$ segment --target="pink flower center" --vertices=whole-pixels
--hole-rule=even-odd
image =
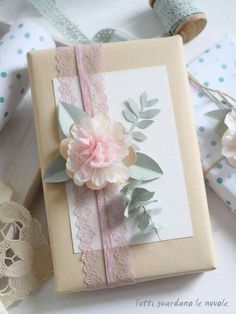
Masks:
[[[90,148],[91,153],[89,159],[89,163],[91,167],[102,168],[100,167],[105,167],[113,162],[116,157],[117,153],[117,146],[115,142],[110,138],[105,136],[100,136],[102,137],[97,137],[93,143]]]

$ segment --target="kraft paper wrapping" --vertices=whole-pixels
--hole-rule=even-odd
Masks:
[[[118,43],[104,44],[102,48],[105,59],[104,71],[111,71],[161,65],[166,65],[167,69],[173,102],[179,142],[184,169],[194,234],[194,237],[144,244],[130,246],[132,260],[136,281],[138,282],[215,269],[215,260],[212,245],[212,239],[207,202],[206,197],[191,103],[188,80],[184,63],[182,43],[181,37],[176,36],[170,38],[143,40]],[[84,281],[83,264],[80,258],[80,254],[74,254],[73,252],[69,218],[65,188],[65,184],[43,184],[55,275],[55,292],[70,292],[88,290]],[[58,126],[52,79],[57,78],[56,61],[56,49],[28,53],[28,59],[32,92],[40,160],[42,173],[50,162],[58,155],[59,141]],[[74,51],[70,46],[70,51],[72,60],[71,75],[76,75],[76,65]],[[105,277],[102,255],[101,251],[101,269]],[[179,213],[173,213],[176,217]]]

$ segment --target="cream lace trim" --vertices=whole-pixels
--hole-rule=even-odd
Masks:
[[[16,302],[23,299],[31,292],[35,290],[39,287],[41,281],[49,278],[52,273],[52,264],[50,247],[45,236],[41,231],[41,227],[38,221],[32,218],[28,210],[21,205],[14,202],[5,202],[0,205],[0,300],[7,309]]]

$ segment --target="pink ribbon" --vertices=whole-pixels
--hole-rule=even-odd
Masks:
[[[90,83],[87,72],[85,66],[84,56],[83,49],[81,45],[75,47],[76,56],[78,72],[80,80],[80,86],[83,100],[83,104],[85,112],[87,112],[90,117],[94,116],[93,115],[93,109],[91,101],[90,88]]]
[[[112,246],[111,233],[108,220],[109,214],[109,208],[107,207],[106,198],[106,194],[104,189],[100,189],[102,190],[96,191],[97,206],[99,219],[101,228],[101,232],[103,248],[105,267],[107,282],[109,287],[113,287],[117,284],[116,275],[114,264],[114,259]]]
[[[110,287],[114,287],[117,283],[113,252],[111,233],[111,230],[109,226],[109,208],[107,208],[106,197],[106,193],[104,189],[95,192],[96,196],[98,214],[101,232],[102,243],[104,259],[107,284]],[[76,55],[77,65],[80,81],[80,85],[83,101],[84,109],[88,114],[91,118],[94,114],[91,92],[92,86],[89,78],[89,74],[86,67],[87,61],[85,61],[84,48],[85,46],[80,45],[75,47],[75,51]],[[95,61],[99,64],[100,59]],[[100,45],[96,45],[99,50]],[[107,107],[105,103],[102,107]]]

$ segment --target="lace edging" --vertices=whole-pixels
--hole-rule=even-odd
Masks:
[[[94,242],[97,237],[101,238],[101,234],[96,234],[93,229],[91,219],[98,219],[97,214],[88,205],[91,199],[95,197],[95,192],[83,187],[78,188],[73,187],[74,196],[73,205],[75,214],[77,218],[78,237],[80,241],[81,259],[84,265],[83,269],[85,274],[85,281],[89,289],[95,289],[102,288],[107,286],[104,265],[104,257],[102,252],[94,249]],[[80,80],[82,92],[86,92],[86,99],[88,99],[88,105],[92,105],[91,115],[108,111],[107,99],[105,87],[105,81],[104,76],[101,72],[102,66],[101,45],[87,45],[83,47],[82,55],[83,59],[83,69],[82,78],[80,75]],[[109,219],[113,258],[115,271],[116,285],[122,285],[128,283],[134,282],[134,272],[133,272],[126,227],[120,205],[120,199],[117,199],[117,206],[111,206],[115,210],[110,212]],[[70,76],[70,60],[75,57],[72,54],[73,50],[66,48],[57,48],[57,68],[59,73],[60,89],[61,95],[63,100],[67,99],[68,102],[76,106],[77,105],[72,98],[71,85],[70,78],[66,82],[65,78]],[[117,195],[117,186],[106,188],[106,196],[109,202],[114,200],[114,196]]]
[[[41,282],[49,278],[53,272],[52,268],[52,264],[50,246],[45,236],[42,232],[40,223],[36,219],[32,218],[28,210],[21,205],[14,202],[6,202],[0,205],[0,235],[1,239],[0,246],[0,271],[1,275],[0,284],[0,299],[6,308],[8,308],[16,302],[22,300],[28,295],[39,287]]]

